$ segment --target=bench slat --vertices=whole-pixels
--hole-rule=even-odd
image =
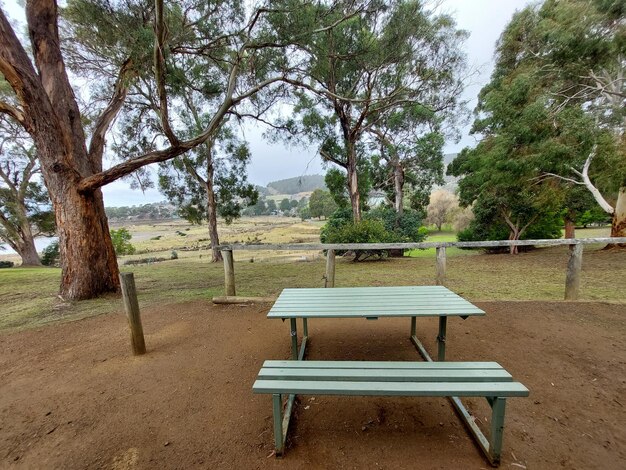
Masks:
[[[263,365],[263,369],[272,368],[290,368],[299,369],[304,368],[327,369],[401,369],[428,370],[443,369],[447,370],[452,369],[463,370],[482,369],[503,370],[502,366],[496,362],[455,362],[451,361],[439,362],[409,361],[319,361],[309,360],[305,361],[283,360],[266,360]]]
[[[262,368],[257,377],[264,380],[304,380],[327,381],[393,382],[488,382],[513,381],[512,376],[503,369],[470,369],[466,370],[450,369],[356,369],[301,368]]]
[[[253,386],[254,393],[269,394],[279,393],[284,394],[369,396],[431,396],[486,397],[523,397],[529,395],[529,390],[519,382],[456,383],[452,382],[371,382],[322,381],[303,381],[267,380],[257,379]]]

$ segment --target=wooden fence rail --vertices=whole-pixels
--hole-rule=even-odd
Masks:
[[[335,251],[370,250],[416,249],[436,248],[436,270],[435,283],[441,285],[445,283],[446,271],[446,247],[471,248],[488,248],[518,246],[552,246],[567,245],[572,246],[567,266],[565,292],[565,300],[576,300],[579,295],[583,248],[584,244],[626,244],[626,237],[618,238],[607,238],[551,239],[521,240],[480,241],[474,242],[433,242],[411,243],[382,243],[348,244],[241,244],[223,245],[219,247],[223,254],[225,274],[225,296],[235,296],[235,277],[233,251],[238,250],[273,251],[316,251],[325,250],[327,255],[325,279],[325,287],[334,287],[335,281]]]

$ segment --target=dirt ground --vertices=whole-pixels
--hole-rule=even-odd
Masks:
[[[273,445],[270,397],[250,393],[257,372],[265,359],[289,357],[289,324],[266,319],[267,306],[214,306],[204,301],[143,310],[148,355],[132,357],[123,312],[18,333],[0,334],[0,468],[59,468],[166,469],[209,468],[242,469],[366,468],[475,469],[489,467],[445,398],[301,397],[284,459],[271,457]],[[488,316],[450,320],[448,327],[448,359],[453,360],[497,360],[532,391],[529,398],[512,398],[507,402],[502,469],[626,469],[626,346],[625,305],[596,303],[493,302],[480,304]],[[417,354],[408,340],[409,320],[337,320],[311,321],[309,359],[414,360]],[[435,318],[418,321],[418,334],[434,352],[437,323]],[[489,416],[485,399],[464,400],[482,425]]]

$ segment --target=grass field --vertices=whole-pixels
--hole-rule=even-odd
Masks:
[[[223,269],[221,264],[211,264],[205,228],[178,221],[131,226],[132,241],[140,254],[119,258],[121,271],[134,271],[141,305],[154,305],[197,299],[206,299],[223,294]],[[479,251],[448,249],[448,287],[472,300],[560,300],[563,295],[567,247],[539,249],[518,255],[486,255]],[[89,301],[67,302],[57,296],[61,270],[54,268],[13,268],[0,270],[0,329],[19,329],[120,310],[120,297],[112,295]],[[325,268],[324,256],[318,252],[303,252],[239,251],[235,253],[237,294],[245,296],[270,296],[278,294],[284,287],[322,287]],[[337,264],[336,286],[433,284],[434,280],[434,249],[411,251],[408,257],[355,263],[339,257]],[[222,243],[255,241],[266,243],[303,243],[319,241],[319,229],[325,222],[278,217],[264,217],[240,220],[222,230]],[[626,279],[626,253],[600,250],[596,247],[586,249],[583,264],[582,299],[626,302],[626,293],[616,287],[617,279]],[[156,263],[124,266],[125,260],[149,257],[169,258],[172,250],[177,250],[178,259]],[[427,241],[454,241],[454,233],[434,233]],[[578,230],[579,237],[607,235],[605,229]]]

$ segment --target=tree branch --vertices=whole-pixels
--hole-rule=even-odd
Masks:
[[[172,129],[169,119],[169,113],[166,86],[165,85],[165,71],[166,67],[165,62],[164,51],[166,36],[166,29],[164,24],[163,9],[163,0],[155,0],[155,12],[156,16],[155,23],[154,64],[155,68],[155,78],[157,86],[157,92],[159,99],[159,114],[164,133],[172,145],[176,145],[179,141]]]
[[[24,127],[26,127],[26,121],[24,113],[20,109],[0,100],[0,113],[7,114],[18,122]]]
[[[124,103],[129,90],[129,76],[134,73],[132,60],[129,57],[122,65],[120,69],[113,94],[107,106],[100,115],[96,122],[96,125],[90,142],[89,153],[89,158],[95,163],[101,165],[102,158],[105,142],[105,137],[108,130]]]
[[[582,174],[583,181],[586,187],[591,193],[595,199],[604,211],[611,215],[614,213],[614,209],[606,200],[602,195],[598,189],[594,186],[589,177],[588,172],[592,161],[596,154],[596,147],[594,144],[594,148],[587,158],[583,167]]]

